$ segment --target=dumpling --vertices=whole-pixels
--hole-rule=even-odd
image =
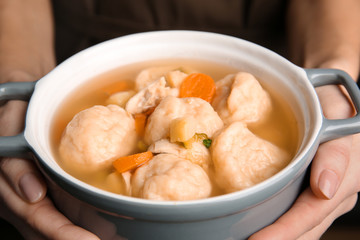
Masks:
[[[149,163],[138,168],[135,172],[131,179],[132,187],[132,195],[136,197],[154,200],[173,200],[175,201],[200,199],[209,197],[212,189],[210,179],[204,170],[199,166],[187,160],[172,154],[159,154],[154,157]]]
[[[101,106],[97,105],[79,112],[69,123],[66,128],[60,141],[59,152],[64,165],[67,166],[75,166],[74,169],[82,169],[85,171],[90,171],[109,166],[114,159],[118,157],[130,154],[136,149],[137,137],[135,129],[135,125],[133,117],[122,108],[116,105]]]
[[[170,125],[172,120],[183,117],[190,116],[195,119],[195,133],[205,133],[210,139],[214,133],[223,127],[223,122],[209,103],[199,98],[178,98],[171,96],[169,96],[161,101],[149,118],[145,130],[145,135],[144,139],[149,145],[161,139],[167,138],[169,137]]]
[[[286,152],[273,144],[256,136],[250,131],[243,122],[234,122],[219,133],[214,139],[211,148],[211,153],[213,160],[216,180],[220,187],[224,189],[227,192],[232,192],[250,187],[274,175],[287,165],[290,159],[290,155]]]
[[[222,79],[216,82],[217,90],[212,105],[226,124],[229,124],[235,121],[241,121],[247,123],[251,123],[266,119],[267,114],[269,114],[272,107],[270,95],[264,90],[256,78],[252,74],[244,72],[240,72],[235,75],[229,75]]]

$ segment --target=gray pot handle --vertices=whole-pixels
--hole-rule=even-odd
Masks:
[[[29,100],[34,90],[34,89],[36,82],[10,82],[12,83],[8,83],[0,84],[0,101],[5,100],[25,100],[25,101]]]
[[[322,130],[320,138],[320,142],[323,142],[349,135],[355,134],[360,132],[360,92],[358,87],[354,80],[345,72],[340,70],[334,69],[305,69],[308,77],[314,87],[317,87],[327,85],[343,85],[346,89],[348,93],[357,112],[355,116],[347,119],[340,119],[332,120],[328,119],[323,116],[323,123]]]
[[[30,152],[30,148],[26,140],[25,141],[24,133],[21,133],[15,136],[4,136],[0,137],[0,156],[7,157],[27,157]],[[7,100],[29,100],[34,90],[36,82],[14,82],[8,83],[0,84],[0,101]]]

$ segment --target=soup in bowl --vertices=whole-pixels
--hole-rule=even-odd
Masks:
[[[53,149],[57,156],[59,164],[64,170],[81,180],[102,189],[129,196],[155,200],[195,200],[241,190],[257,184],[278,172],[287,165],[295,154],[298,146],[298,129],[297,122],[290,106],[274,93],[270,94],[252,74],[207,61],[181,60],[169,60],[153,61],[124,66],[96,77],[72,93],[60,108],[54,122]]]
[[[355,107],[359,110],[360,98],[356,85],[348,75],[338,70],[317,70],[300,68],[278,55],[262,47],[240,39],[212,33],[189,31],[163,31],[135,34],[111,40],[85,50],[68,59],[36,83],[19,83],[2,85],[13,99],[31,95],[24,134],[0,138],[0,153],[4,156],[16,156],[31,152],[35,161],[49,182],[50,194],[58,209],[74,223],[95,233],[103,239],[118,237],[129,239],[205,239],[244,239],[273,222],[290,208],[300,192],[306,171],[320,143],[359,131],[358,115],[351,119],[331,120],[324,118],[314,87],[326,84],[343,84],[349,92]],[[157,75],[143,82],[137,79],[142,75]],[[198,81],[201,87],[192,88],[192,84]],[[241,99],[247,99],[247,104],[240,104]]]

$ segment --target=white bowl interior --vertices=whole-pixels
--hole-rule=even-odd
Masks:
[[[25,138],[40,157],[42,162],[63,177],[84,188],[112,197],[126,199],[126,197],[106,192],[79,181],[65,172],[57,163],[51,150],[50,137],[52,121],[56,111],[68,94],[95,76],[123,65],[155,59],[171,59],[190,58],[217,62],[242,69],[252,73],[260,79],[267,80],[262,83],[281,93],[282,97],[287,100],[296,113],[303,139],[297,155],[289,166],[273,177],[249,189],[236,193],[238,195],[247,194],[267,186],[276,178],[280,178],[283,172],[290,171],[297,165],[304,155],[312,146],[321,127],[321,120],[320,107],[317,101],[317,97],[306,77],[306,72],[276,54],[264,48],[236,38],[216,34],[190,31],[165,31],[132,35],[108,41],[90,48],[75,55],[60,65],[38,82],[36,86],[35,93],[30,101],[26,123]]]

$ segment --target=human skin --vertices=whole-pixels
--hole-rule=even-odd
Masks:
[[[271,239],[319,239],[336,218],[351,210],[357,201],[357,193],[360,189],[360,183],[357,176],[360,169],[360,157],[359,153],[360,135],[356,134],[321,144],[313,161],[311,169],[310,186],[298,198],[292,208],[275,222],[252,236],[250,240]],[[360,28],[356,25],[360,20],[360,2],[356,0],[337,1],[333,0],[292,0],[289,5],[288,14],[288,29],[292,59],[296,64],[308,68],[332,68],[344,70],[354,79],[358,79],[359,75],[360,41]],[[325,115],[328,119],[347,118],[354,115],[354,109],[349,103],[346,93],[339,86],[327,86],[316,89]]]
[[[0,6],[0,83],[20,81],[34,81],[43,76],[55,66],[55,62],[53,42],[53,29],[50,2],[46,0],[23,1],[17,0],[1,0]],[[98,239],[96,236],[74,225],[56,209],[46,194],[46,186],[33,162],[24,159],[8,158],[1,158],[0,163],[0,216],[8,221],[16,227],[26,239]],[[19,101],[9,101],[0,104],[0,135],[15,135],[23,129],[26,103]]]
[[[360,134],[323,143],[314,158],[311,170],[310,187],[303,192],[291,209],[274,223],[253,235],[250,239],[318,239],[336,218],[352,209],[357,199],[360,184],[357,178],[360,168]],[[288,16],[290,47],[293,62],[301,66],[308,67],[337,68],[348,72],[354,79],[358,79],[360,47],[360,29],[354,24],[359,22],[360,4],[359,0],[290,0]],[[53,29],[50,2],[46,0],[0,0],[0,83],[14,81],[35,81],[55,67],[53,40]],[[46,194],[46,186],[37,168],[29,160],[2,158],[0,162],[0,217],[4,218],[14,225],[28,239],[99,239],[91,233],[74,225],[55,208]],[[353,116],[353,109],[349,104],[346,95],[336,85],[317,88],[325,116],[329,118],[341,118]],[[15,135],[23,129],[26,104],[18,101],[8,101],[0,106],[0,135]]]

